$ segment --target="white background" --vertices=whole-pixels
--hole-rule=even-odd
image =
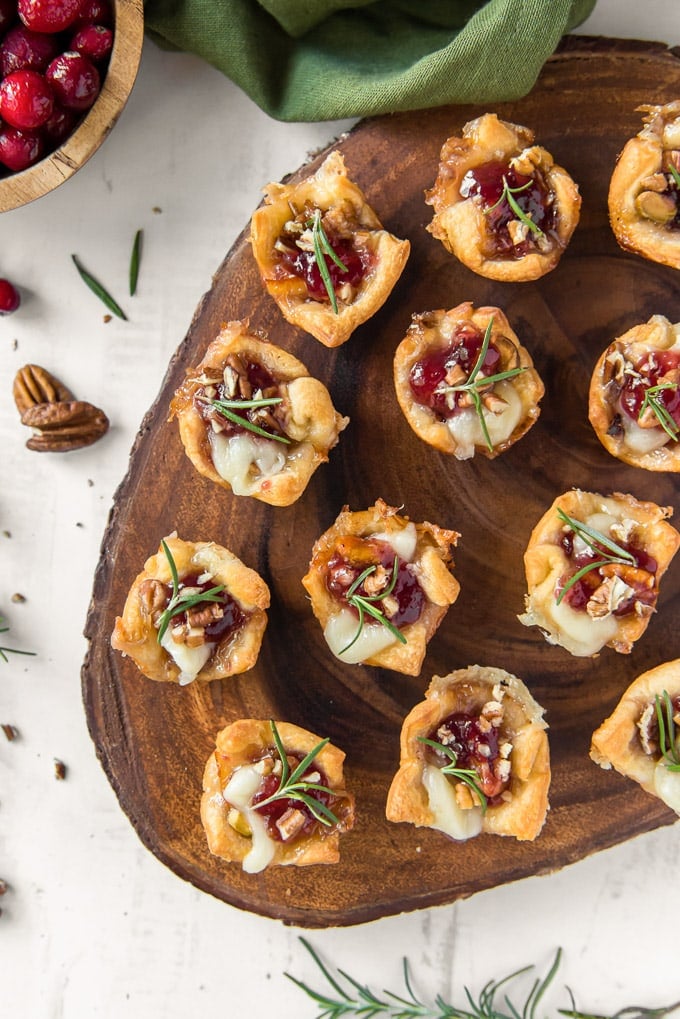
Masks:
[[[3,451],[0,490],[0,608],[12,626],[2,643],[36,650],[37,657],[0,662],[0,723],[14,723],[21,736],[10,744],[0,733],[0,875],[11,887],[0,903],[0,1015],[20,1019],[176,1019],[190,1015],[312,1017],[316,1009],[284,975],[284,970],[320,985],[295,929],[232,908],[183,883],[143,848],[104,777],[87,732],[80,692],[80,669],[86,648],[81,635],[107,515],[141,418],[154,399],[169,361],[217,267],[260,199],[260,186],[296,168],[346,125],[283,125],[270,120],[227,80],[192,56],[163,53],[147,42],[136,87],[113,135],[83,170],[49,197],[0,218],[0,273],[20,285],[24,301],[18,314],[0,320],[0,445]],[[463,983],[473,988],[529,962],[544,972],[559,945],[566,954],[545,1010],[569,1006],[564,984],[572,986],[580,1006],[610,1014],[628,1003],[663,1004],[680,998],[680,968],[677,964],[677,918],[680,914],[680,833],[676,824],[552,874],[495,889],[463,902],[352,928],[314,932],[308,936],[320,953],[376,988],[400,988],[402,956],[409,955],[422,993],[461,1003]],[[105,408],[113,421],[110,435],[92,448],[62,457],[27,452],[10,393],[15,371],[29,361],[49,367],[81,397]],[[595,13],[579,31],[680,43],[680,6],[676,0],[600,0]],[[69,256],[75,251],[117,295],[125,295],[131,238],[140,226],[145,234],[142,275],[130,323],[102,322],[102,308],[76,277]],[[54,780],[55,757],[67,764],[67,781]],[[11,602],[16,591],[27,596],[24,605]]]

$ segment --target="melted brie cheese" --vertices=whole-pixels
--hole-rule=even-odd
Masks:
[[[282,472],[286,465],[287,456],[280,443],[266,439],[260,439],[255,436],[244,432],[228,436],[210,431],[211,452],[214,466],[220,476],[228,482],[236,495],[249,495],[258,490],[264,478],[269,478]]]
[[[190,647],[185,644],[175,641],[172,637],[170,628],[168,628],[162,638],[161,645],[166,651],[180,670],[178,681],[181,686],[187,685],[193,681],[211,656],[215,645],[211,642],[206,642],[195,647]]]
[[[494,393],[507,402],[507,406],[498,415],[483,407],[482,411],[492,445],[496,447],[509,438],[523,417],[522,403],[519,395],[509,381],[501,381],[494,388]],[[469,407],[453,415],[447,422],[449,430],[457,445],[454,456],[460,461],[474,456],[475,446],[488,446],[475,407]]]
[[[662,427],[642,428],[624,412],[620,417],[625,437],[625,445],[636,454],[644,455],[662,447],[670,442],[670,437]]]
[[[466,840],[479,834],[482,829],[483,814],[482,808],[478,806],[462,809],[457,802],[454,788],[439,768],[433,765],[425,765],[423,773],[423,783],[428,795],[428,805],[434,817],[432,827],[442,832],[451,838],[459,841]]]
[[[349,664],[362,663],[394,643],[396,639],[388,629],[378,622],[372,622],[366,616],[365,624],[356,640],[347,650],[343,651],[354,639],[359,625],[358,617],[348,609],[343,609],[330,617],[324,630],[324,636],[330,649],[337,658]]]
[[[656,766],[654,773],[654,787],[657,794],[662,801],[673,810],[680,815],[680,772],[672,772],[661,759]]]
[[[252,834],[252,845],[242,862],[242,869],[247,873],[258,873],[267,867],[273,858],[276,846],[274,842],[268,835],[264,819],[251,805],[252,798],[260,787],[262,776],[252,765],[245,765],[240,767],[233,773],[224,789],[222,794],[225,801],[237,809],[244,817]]]
[[[600,651],[617,633],[617,619],[612,614],[599,618],[593,618],[585,611],[572,609],[564,599],[559,605],[552,599],[545,611],[549,622],[553,624],[547,638],[550,643],[558,643],[572,654],[579,657],[589,657]],[[537,621],[539,626],[546,625],[541,621]]]
[[[371,540],[378,540],[384,542],[390,546],[402,562],[410,562],[413,558],[415,554],[417,541],[417,534],[414,522],[409,522],[405,527],[398,531],[389,533],[385,532],[377,532],[370,535]]]

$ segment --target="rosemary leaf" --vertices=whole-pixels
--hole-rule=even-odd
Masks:
[[[489,214],[505,201],[506,201],[517,218],[523,223],[537,236],[545,236],[543,231],[520,206],[514,196],[524,191],[529,188],[533,181],[529,180],[523,185],[514,188],[510,187],[505,176],[503,178],[503,190],[498,200],[491,206],[485,209],[485,214]]]
[[[249,405],[254,406],[261,406],[275,401],[243,401],[221,400],[211,400],[210,404],[226,419],[253,433],[265,438],[277,441],[283,444],[290,444],[291,440],[288,436],[275,434],[251,422],[248,418],[235,413],[232,407]]]
[[[457,756],[451,747],[426,737],[418,736],[417,740],[449,758],[449,763],[440,768],[443,774],[452,776],[467,785],[477,797],[483,813],[485,813],[488,805],[487,797],[482,790],[479,780],[479,776],[475,768],[465,769],[457,767]]]
[[[668,692],[664,690],[662,696],[655,695],[655,710],[659,732],[659,747],[666,767],[673,772],[680,772],[680,750],[676,742],[676,736],[673,704]]]
[[[130,296],[134,296],[136,292],[139,272],[143,233],[141,229],[137,229],[132,246],[129,269],[129,288]]]
[[[8,654],[14,654],[28,656],[36,656],[35,652],[26,651],[18,649],[6,647],[0,647],[0,657],[4,662],[9,662]],[[9,626],[8,625],[0,627],[0,633],[5,633],[9,631]],[[5,622],[4,618],[0,615],[0,623]]]
[[[337,316],[338,312],[337,299],[325,256],[328,255],[332,260],[343,272],[348,272],[347,267],[338,257],[331,245],[321,221],[322,215],[320,209],[316,209],[311,222],[313,243],[315,260],[327,293],[333,311]]]
[[[161,545],[170,569],[172,581],[172,594],[166,608],[160,615],[157,636],[157,643],[161,644],[173,617],[197,605],[207,602],[219,602],[223,600],[222,593],[226,589],[224,584],[217,585],[203,592],[186,597],[181,595],[179,577],[174,558],[165,540],[161,539]]]
[[[279,785],[275,792],[255,805],[256,810],[280,799],[292,799],[302,802],[310,811],[317,821],[328,827],[339,824],[339,819],[327,806],[315,797],[309,795],[310,791],[323,793],[334,797],[335,793],[328,787],[315,782],[304,781],[303,777],[319,754],[329,742],[329,738],[322,739],[302,760],[291,772],[286,752],[275,722],[270,720],[275,746],[282,768]]]
[[[675,420],[662,401],[661,394],[664,390],[678,390],[678,383],[667,382],[648,387],[638,414],[638,422],[647,408],[651,409],[655,415],[661,428],[676,442],[680,434],[680,430]]]
[[[72,253],[71,258],[81,278],[89,288],[105,305],[112,313],[123,320],[127,321],[127,317],[119,305],[109,293],[83,266],[76,255]]]
[[[680,190],[680,173],[672,163],[669,166],[669,171],[677,188]]]
[[[584,575],[607,564],[630,565],[635,565],[636,561],[633,554],[624,549],[610,538],[599,531],[571,517],[559,507],[557,513],[559,519],[569,527],[591,550],[598,558],[592,562],[586,564],[574,573],[563,586],[556,598],[556,604],[560,604],[565,596]]]
[[[360,637],[365,621],[365,614],[369,615],[383,625],[400,643],[407,644],[407,639],[403,634],[386,616],[375,604],[387,598],[395,588],[398,577],[399,559],[396,555],[393,564],[391,581],[386,589],[373,595],[360,595],[356,593],[366,578],[376,570],[378,564],[372,564],[364,569],[349,587],[345,596],[349,605],[355,608],[359,616],[357,629],[352,639],[339,653],[341,655],[350,649]]]

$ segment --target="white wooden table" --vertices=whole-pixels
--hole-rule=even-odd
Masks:
[[[79,673],[86,648],[82,630],[106,518],[139,424],[215,270],[260,199],[260,187],[294,169],[347,124],[285,125],[271,121],[221,75],[191,56],[165,53],[147,43],[137,84],[114,134],[79,174],[50,196],[0,218],[0,270],[22,289],[23,305],[16,315],[0,320],[0,442],[3,466],[0,490],[0,608],[12,628],[3,643],[36,651],[36,657],[0,661],[0,722],[16,725],[18,738],[9,743],[0,732],[0,875],[10,886],[0,902],[0,1015],[20,1019],[183,1019],[188,1015],[312,1017],[316,1009],[283,973],[322,984],[294,929],[234,909],[179,880],[142,846],[100,768],[84,722]],[[565,956],[544,1012],[569,1006],[564,984],[573,986],[580,1006],[609,1014],[633,1002],[658,1005],[680,998],[676,919],[680,914],[680,828],[676,825],[606,851],[548,877],[533,878],[477,895],[468,901],[351,928],[312,932],[308,938],[322,954],[377,989],[401,986],[401,958],[408,954],[422,995],[461,1002],[463,983],[474,989],[525,964],[536,963],[543,973],[560,945]],[[10,394],[15,371],[29,361],[50,368],[80,396],[106,409],[113,423],[107,440],[71,456],[42,456],[28,451]],[[579,31],[680,43],[680,5],[674,0],[600,0],[596,12]],[[103,322],[103,308],[75,276],[70,254],[76,253],[130,309],[129,323]],[[129,250],[136,229],[145,230],[142,272],[135,302],[126,299]],[[55,758],[66,763],[66,781],[55,780]]]

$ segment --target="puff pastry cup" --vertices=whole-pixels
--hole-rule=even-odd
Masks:
[[[250,332],[247,322],[233,321],[226,325],[207,349],[202,361],[188,372],[185,380],[171,401],[171,417],[176,416],[185,451],[199,473],[238,495],[249,496],[274,506],[287,506],[296,501],[304,491],[314,471],[323,463],[349,421],[335,410],[328,390],[320,381],[310,376],[305,366],[294,356]]]
[[[393,780],[387,797],[386,814],[388,820],[437,829],[454,840],[464,840],[483,832],[531,841],[539,835],[547,815],[550,778],[549,748],[543,711],[521,679],[501,669],[476,665],[441,677],[434,677],[422,701],[413,708],[402,725],[400,767]]]
[[[329,348],[344,344],[358,326],[367,320],[383,305],[400,276],[409,255],[410,244],[386,231],[359,187],[348,178],[343,156],[334,150],[314,174],[297,184],[271,183],[265,189],[265,204],[254,213],[251,220],[251,240],[253,252],[265,287],[277,304],[286,320],[309,333]],[[325,285],[320,269],[322,265],[329,278]]]
[[[451,572],[453,568],[451,549],[457,543],[458,533],[426,522],[417,525],[379,498],[374,506],[364,511],[352,512],[345,506],[334,523],[314,544],[309,570],[301,581],[310,596],[312,609],[323,630],[325,640],[335,656],[345,663],[378,666],[415,676],[419,674],[429,641],[459,594],[459,584]]]
[[[608,201],[610,223],[618,244],[623,248],[647,259],[676,268],[680,268],[680,217],[679,213],[680,151],[680,100],[664,105],[645,105],[638,107],[638,111],[644,113],[644,125],[638,135],[628,141],[620,154],[610,182]]]
[[[449,137],[441,150],[439,171],[433,188],[426,193],[426,202],[433,206],[435,214],[427,229],[456,257],[472,271],[490,279],[513,282],[535,280],[556,267],[579,220],[581,200],[578,188],[566,170],[556,164],[548,151],[534,143],[534,133],[528,128],[500,120],[495,114],[488,113],[464,125],[461,136]]]
[[[294,724],[242,718],[218,732],[215,750],[208,760],[204,772],[201,816],[210,852],[228,862],[241,863],[244,872],[257,873],[273,865],[292,865],[333,864],[339,860],[339,835],[351,829],[354,822],[354,797],[345,789],[343,773],[344,753],[329,742]],[[307,785],[306,794],[316,805],[313,810],[297,798],[284,796],[264,804],[295,776],[295,770],[305,762],[307,755],[311,756],[298,779]],[[287,777],[282,771],[284,757],[288,770]],[[307,787],[311,784],[324,790]]]
[[[560,495],[534,528],[524,558],[528,589],[524,614],[518,617],[525,626],[539,626],[549,644],[560,645],[576,657],[595,656],[605,645],[620,653],[630,653],[634,643],[646,630],[658,599],[660,580],[680,545],[680,535],[667,521],[673,509],[636,500],[632,495],[617,493],[607,496],[575,489]]]
[[[398,346],[394,360],[394,381],[399,404],[409,424],[419,437],[440,451],[464,461],[479,452],[491,459],[506,450],[532,427],[540,414],[539,403],[545,389],[527,350],[521,344],[503,312],[495,307],[474,308],[471,302],[465,302],[450,310],[440,310],[414,315],[406,336]],[[504,375],[508,376],[485,384],[484,378],[492,379]]]
[[[625,692],[614,711],[593,734],[590,755],[601,768],[614,770],[638,783],[645,791],[659,798],[680,816],[680,660],[675,660],[655,667],[638,676]]]
[[[598,360],[592,375],[589,396],[589,419],[600,441],[609,453],[626,463],[652,471],[679,472],[680,466],[680,324],[671,324],[664,316],[655,315],[646,323],[635,326],[611,343]]]
[[[149,679],[186,685],[194,681],[205,682],[224,678],[250,670],[256,662],[267,623],[266,611],[270,601],[269,587],[256,572],[243,564],[232,552],[213,542],[191,542],[171,535],[162,540],[158,553],[149,557],[130,588],[121,617],[117,617],[111,639],[112,647],[133,659],[140,671]],[[177,591],[173,582],[173,565],[177,575]]]

